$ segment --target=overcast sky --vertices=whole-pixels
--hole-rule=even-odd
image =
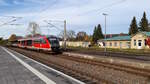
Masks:
[[[15,26],[6,25],[0,26],[0,36],[4,36],[5,38],[9,36],[13,33],[17,34],[18,35],[23,35],[27,34],[28,23],[34,21],[38,23],[41,27],[41,30],[42,34],[46,34],[50,33],[51,34],[56,35],[62,30],[59,30],[55,28],[50,28],[48,33],[48,28],[41,26],[46,26],[47,24],[42,20],[62,20],[60,21],[66,20],[67,22],[67,29],[69,30],[73,30],[76,32],[80,31],[84,31],[88,33],[88,34],[92,34],[93,32],[94,26],[98,24],[101,24],[103,32],[104,32],[104,17],[101,13],[106,13],[108,14],[107,19],[107,33],[122,33],[120,32],[126,33],[128,32],[129,26],[133,16],[137,17],[138,24],[142,16],[144,11],[146,11],[148,20],[150,20],[150,0],[0,0],[0,25],[6,22],[13,20],[13,18],[9,17],[3,17],[6,16],[10,16],[23,17],[22,19],[18,20],[12,23],[15,24],[23,24],[21,25]],[[52,23],[61,29],[63,29],[63,23],[61,22],[54,22]]]

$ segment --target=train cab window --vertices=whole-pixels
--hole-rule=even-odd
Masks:
[[[50,42],[51,46],[59,46],[59,42],[57,38],[48,38],[49,42]]]

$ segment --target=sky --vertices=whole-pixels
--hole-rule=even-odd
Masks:
[[[136,16],[138,25],[143,15],[144,10],[145,11],[147,15],[148,20],[150,21],[150,0],[0,0],[0,37],[8,38],[11,34],[14,34],[24,36],[28,34],[28,24],[31,22],[35,22],[40,25],[41,33],[43,34],[47,34],[58,35],[63,29],[63,21],[66,20],[67,22],[67,30],[74,30],[76,33],[80,31],[85,31],[87,34],[92,35],[94,28],[97,24],[101,24],[103,33],[104,31],[105,20],[103,15],[103,13],[107,13],[108,14],[106,24],[107,22],[107,33],[111,34],[122,33],[128,33],[129,27],[133,16]],[[20,24],[18,25],[11,25],[5,24],[7,25],[1,25],[4,23],[10,22],[15,19],[12,17],[23,17],[20,19],[16,19],[18,20],[9,24]],[[54,25],[58,28],[56,28],[48,25],[45,21],[49,21]]]

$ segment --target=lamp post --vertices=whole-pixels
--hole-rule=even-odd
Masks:
[[[106,54],[107,49],[106,48],[106,16],[109,14],[104,13],[103,14],[105,18],[105,34],[104,39],[105,47],[104,51]]]

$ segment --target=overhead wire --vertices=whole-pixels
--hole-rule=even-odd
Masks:
[[[13,20],[5,22],[2,24],[0,26],[9,25],[11,23],[16,21],[22,18],[22,17],[9,16],[7,17],[15,18]],[[5,15],[5,17],[6,17],[6,16]],[[12,25],[13,24],[11,24],[11,25]]]
[[[78,15],[75,15],[75,16],[83,16],[83,15],[89,14],[89,13],[98,12],[100,11],[114,6],[113,6],[118,5],[127,1],[127,0],[121,0],[112,3],[114,3],[109,4],[102,7],[98,9],[90,10],[90,11],[85,12]],[[57,26],[54,25],[51,23],[50,22],[48,23],[49,25],[53,25],[55,27],[60,30]],[[57,20],[48,20],[52,22],[53,21],[53,22],[60,22],[60,21]],[[44,12],[44,11],[41,11]],[[62,22],[62,21],[61,22]]]
[[[114,6],[117,5],[118,5],[127,1],[128,0],[119,0],[119,1],[106,5],[105,6],[101,8],[88,11],[78,15],[76,16],[81,16],[87,14],[100,11]],[[0,26],[7,25],[9,24],[12,25],[16,25],[15,24],[10,24],[10,23],[14,22],[18,20],[17,17],[13,16],[2,16],[4,17],[8,17],[15,18],[13,20],[6,22],[0,25]],[[40,12],[40,14],[48,10],[49,6],[49,5],[40,10],[37,14],[39,14]],[[58,29],[58,30],[62,30],[53,24],[49,22],[48,24],[52,26],[50,27],[54,27]],[[16,24],[17,25],[18,25],[20,24]]]
[[[62,31],[62,29],[61,29],[55,25],[49,22],[45,21],[43,22],[45,22],[51,26],[52,27],[54,27],[59,30]]]
[[[98,12],[105,9],[118,5],[127,1],[128,0],[121,0],[114,2],[110,4],[104,6],[98,9],[89,10],[89,11],[83,13],[78,15],[79,16],[80,16],[91,13],[96,12]]]

